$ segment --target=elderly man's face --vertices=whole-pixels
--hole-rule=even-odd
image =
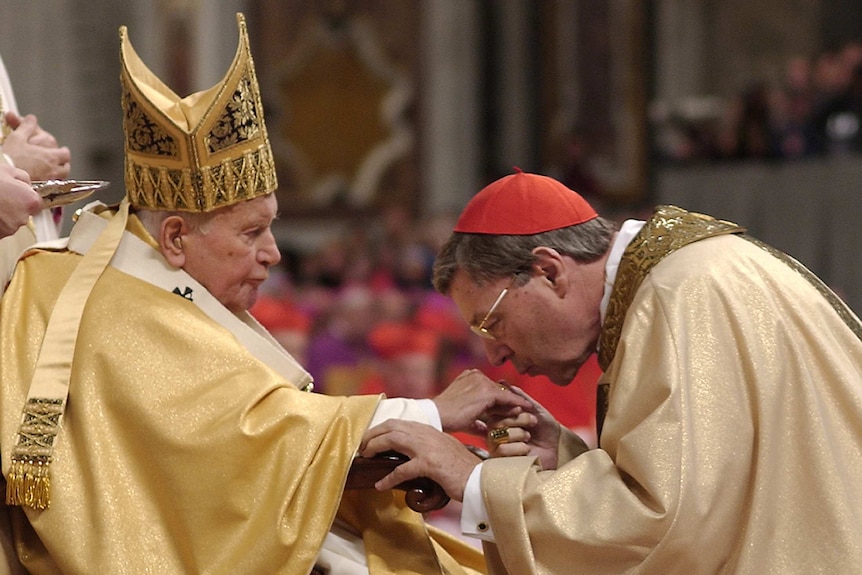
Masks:
[[[186,257],[183,269],[209,290],[218,301],[235,313],[249,309],[256,301],[258,289],[268,276],[268,268],[280,261],[280,254],[271,230],[271,225],[277,214],[277,201],[274,193],[218,210],[202,228],[185,235],[182,239]]]

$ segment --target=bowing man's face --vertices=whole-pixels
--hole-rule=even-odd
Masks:
[[[271,225],[277,215],[277,199],[273,193],[217,210],[201,225],[189,230],[180,238],[185,261],[180,266],[204,286],[217,300],[234,313],[249,309],[256,302],[258,289],[268,276],[268,268],[280,262],[280,254],[271,230]]]
[[[530,270],[515,277],[504,277],[480,286],[463,269],[455,273],[449,293],[463,318],[481,339],[489,362],[496,367],[510,361],[520,374],[547,376],[553,383],[562,386],[570,384],[580,368],[595,351],[601,328],[600,306],[604,284],[604,258],[592,263],[579,263],[551,248],[538,247],[533,250],[535,262]]]

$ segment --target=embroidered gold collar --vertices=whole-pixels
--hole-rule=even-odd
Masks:
[[[736,224],[669,205],[657,207],[655,214],[645,224],[641,230],[629,244],[623,254],[611,294],[605,320],[600,337],[598,358],[602,370],[606,371],[615,354],[625,316],[635,294],[646,276],[655,265],[668,255],[689,244],[705,238],[734,233],[742,233],[746,230]]]

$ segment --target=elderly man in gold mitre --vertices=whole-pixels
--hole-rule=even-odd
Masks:
[[[478,411],[495,402],[519,409],[519,399],[489,381],[480,405],[452,407],[441,400],[409,400],[376,396],[332,397],[309,392],[310,377],[247,312],[268,270],[280,258],[270,227],[276,215],[276,178],[243,16],[238,14],[239,47],[228,73],[217,87],[180,99],[145,67],[130,44],[125,27],[120,29],[122,97],[126,143],[126,197],[117,208],[93,203],[83,211],[65,243],[31,251],[20,260],[2,302],[2,437],[0,443],[15,554],[30,573],[258,573],[475,574],[486,570],[481,553],[425,524],[421,515],[406,507],[403,491],[342,490],[365,428],[391,416],[425,423],[447,430],[469,427]]]

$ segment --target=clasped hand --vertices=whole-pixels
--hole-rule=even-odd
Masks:
[[[538,455],[544,462],[552,460],[556,465],[556,452],[560,431],[559,425],[550,414],[519,389],[491,380],[477,370],[468,370],[461,374],[439,395],[433,399],[440,415],[444,432],[463,431],[483,436],[496,426],[508,426],[512,440],[504,446],[498,444],[492,451],[491,456],[514,455]],[[403,482],[420,477],[428,477],[437,482],[452,499],[461,501],[468,478],[480,459],[453,437],[424,424],[398,420],[389,420],[366,431],[359,453],[366,458],[390,450],[395,450],[411,458],[376,484],[378,490],[390,489]]]
[[[517,386],[509,386],[511,393],[521,396],[531,404],[529,410],[512,417],[492,417],[486,422],[489,429],[506,430],[504,441],[495,441],[492,434],[488,436],[486,441],[490,457],[523,456],[534,456],[538,458],[543,469],[556,469],[558,461],[558,450],[561,433],[561,426],[549,412]]]
[[[55,137],[50,133],[39,126],[37,118],[31,114],[21,117],[13,112],[6,112],[5,117],[6,122],[12,130],[3,141],[3,153],[9,156],[17,167],[26,171],[32,180],[64,179],[69,177],[71,154],[67,146],[60,147]]]

